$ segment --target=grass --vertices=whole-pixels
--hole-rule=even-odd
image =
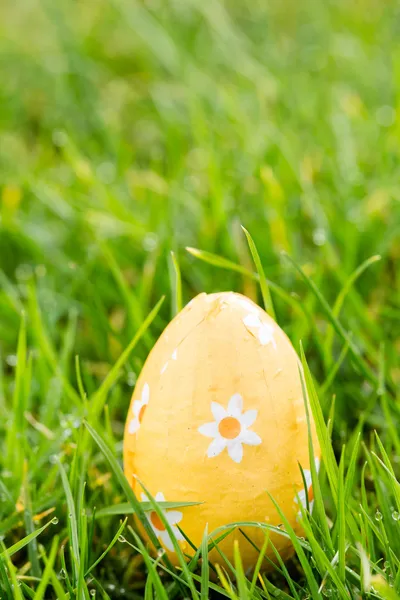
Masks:
[[[0,11],[0,381],[0,595],[1,599],[215,598],[295,599],[340,598],[400,599],[400,456],[399,363],[400,147],[398,5],[395,1],[278,2],[119,0],[73,3],[63,0],[32,0],[21,3],[1,3]],[[255,524],[266,532],[255,574],[244,574],[238,549],[233,564],[210,565],[202,558],[232,527],[206,532],[193,560],[174,570],[161,553],[151,555],[132,527],[131,512],[141,515],[148,505],[137,501],[120,472],[123,426],[133,386],[148,352],[173,314],[197,293],[231,289],[242,292],[271,308],[303,359],[307,387],[322,449],[323,465],[319,482],[314,479],[315,508],[311,516],[304,511],[305,538],[296,538],[287,523],[282,535],[290,536],[297,552],[293,560],[265,574],[261,562],[269,542],[267,525]]]

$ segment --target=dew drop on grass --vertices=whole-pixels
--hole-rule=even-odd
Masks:
[[[126,542],[126,538],[124,536],[120,535],[118,538],[118,541],[122,543],[125,543]]]
[[[331,597],[333,594],[333,590],[331,588],[327,587],[325,587],[324,589],[323,587],[322,593],[327,597]]]
[[[51,521],[51,522],[53,525],[57,525],[59,522],[59,521],[58,517],[54,517]]]
[[[90,595],[93,597],[97,596],[96,595],[96,590],[92,589],[91,591],[90,589]]]
[[[65,579],[66,579],[67,575],[67,574],[64,568],[62,568],[59,573],[60,578]]]
[[[382,514],[378,509],[375,514],[375,520],[378,521],[382,521],[383,516],[382,515]]]
[[[397,511],[393,511],[392,513],[392,517],[394,521],[399,521],[400,519],[400,513]]]
[[[385,561],[384,564],[384,568],[385,570],[390,568],[390,563],[389,561]]]
[[[160,557],[161,557],[165,554],[165,550],[162,548],[161,548],[157,551],[157,555]]]

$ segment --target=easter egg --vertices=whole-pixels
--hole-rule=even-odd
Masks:
[[[182,535],[180,529],[197,548],[200,544],[207,524],[209,533],[221,534],[221,527],[238,522],[254,522],[276,526],[282,526],[282,519],[271,498],[275,500],[297,534],[302,535],[300,505],[311,508],[313,503],[307,418],[300,373],[300,361],[286,334],[268,314],[248,298],[233,292],[197,295],[168,325],[150,353],[138,379],[129,409],[124,438],[124,473],[139,499],[146,500],[140,481],[157,500],[175,502],[196,502],[202,504],[162,510],[184,553],[191,555],[194,551]],[[229,560],[233,560],[234,539],[238,539],[241,555],[245,568],[254,566],[265,538],[265,528],[247,525],[242,527],[245,537],[237,527],[218,545]],[[173,562],[178,563],[166,526],[154,510],[145,514],[155,534]],[[291,541],[278,531],[270,533],[270,539],[284,559],[292,553]],[[311,435],[318,470],[320,452],[312,420]],[[222,561],[215,548],[210,552],[210,560]],[[273,558],[274,554],[270,545],[266,554]]]

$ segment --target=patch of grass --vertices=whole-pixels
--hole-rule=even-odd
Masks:
[[[0,5],[0,411],[0,597],[9,600],[27,598],[156,598],[201,597],[313,599],[320,598],[400,598],[399,362],[400,338],[399,268],[400,192],[398,4],[394,1],[280,2],[117,0],[77,3],[64,0],[36,0]],[[305,539],[296,538],[289,527],[278,532],[293,539],[296,558],[265,574],[260,560],[255,575],[244,573],[238,548],[233,564],[209,565],[204,556],[234,527],[253,526],[265,529],[263,555],[270,541],[268,525],[235,523],[216,532],[206,531],[192,561],[175,570],[161,553],[152,555],[122,515],[147,510],[124,485],[120,470],[123,427],[133,386],[147,354],[172,315],[197,293],[232,289],[244,293],[275,311],[277,319],[303,357],[304,374],[323,454],[323,465],[312,515],[304,511]]]

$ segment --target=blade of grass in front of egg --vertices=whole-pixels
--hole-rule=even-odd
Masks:
[[[255,264],[258,275],[263,299],[264,307],[267,313],[271,315],[274,320],[277,321],[275,312],[269,288],[262,263],[256,246],[252,237],[247,229],[242,226],[242,229],[245,233],[250,250]]]
[[[128,503],[122,503],[120,504],[116,504],[96,511],[95,518],[100,518],[115,515],[135,514],[134,508]],[[159,501],[158,504],[162,509],[169,509],[200,505],[203,503],[201,502],[181,502]],[[151,506],[150,502],[142,501],[140,503],[142,508],[145,512],[150,510]]]
[[[137,480],[150,502],[152,508],[161,520],[171,540],[179,560],[182,571],[187,581],[194,600],[198,600],[199,596],[193,582],[192,575],[188,567],[187,562],[174,533],[170,525],[163,512],[160,508],[157,502],[146,487],[143,482],[138,479]]]
[[[310,564],[296,534],[278,504],[272,496],[267,492],[270,498],[279,514],[287,534],[290,538],[294,547],[305,574],[313,600],[319,600],[318,586],[316,581]]]
[[[236,579],[236,583],[238,590],[240,600],[248,600],[249,598],[248,580],[247,579],[244,572],[243,565],[240,553],[239,544],[237,538],[234,542],[234,562]]]
[[[134,538],[141,555],[142,555],[148,570],[148,577],[150,577],[159,600],[168,600],[168,596],[159,575],[157,570],[158,564],[161,560],[161,556],[158,557],[155,562],[152,561],[148,552],[142,541],[138,535],[130,527],[130,532]]]
[[[208,548],[208,525],[206,525],[203,536],[200,548],[201,557],[202,561],[201,566],[201,594],[200,596],[201,600],[208,600],[209,596],[209,571]]]
[[[161,549],[161,546],[151,526],[141,505],[126,478],[113,453],[98,433],[94,430],[90,424],[84,421],[85,426],[107,460],[119,484],[133,508],[153,545],[157,551]],[[166,562],[173,572],[174,570],[170,562],[166,556],[165,558]]]
[[[329,479],[334,501],[337,502],[337,485],[338,469],[332,447],[329,441],[329,436],[328,431],[312,378],[306,359],[302,345],[300,347],[300,357],[304,372],[304,379],[311,408],[315,424],[317,434],[320,445],[325,468]]]
[[[300,600],[297,590],[301,591],[301,586],[295,581],[291,577],[282,558],[275,545],[271,542],[270,542],[274,552],[276,559],[280,566],[281,571],[283,574],[288,584],[290,590],[295,600]]]
[[[309,372],[308,366],[301,344],[301,358],[303,366],[303,370],[299,369],[307,424],[308,434],[308,440],[312,486],[315,502],[315,508],[316,512],[319,517],[319,522],[324,539],[328,548],[333,552],[333,544],[328,526],[324,503],[322,495],[319,477],[316,467],[312,431],[311,431],[310,408],[308,400],[316,389],[307,389],[306,370]],[[306,482],[303,470],[300,465],[303,481],[304,489],[307,490]],[[313,415],[318,439],[318,425],[314,414]],[[306,497],[308,511],[309,509],[309,500],[308,493]],[[317,400],[318,407],[320,405],[318,399]],[[325,424],[322,414],[322,422]]]
[[[345,514],[346,510],[345,499],[344,470],[345,451],[346,449],[344,444],[341,451],[341,455],[339,464],[338,485],[338,502],[336,520],[337,540],[338,562],[339,576],[342,583],[344,584],[346,579],[345,573],[346,555],[346,518]]]

